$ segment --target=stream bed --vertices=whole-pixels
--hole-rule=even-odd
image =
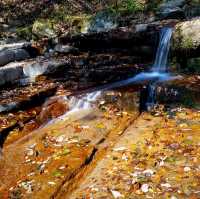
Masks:
[[[154,62],[143,60],[128,56],[121,52],[103,53],[92,54],[92,52],[66,56],[55,56],[51,59],[43,57],[19,62],[2,67],[3,74],[8,68],[18,72],[11,74],[7,77],[8,82],[3,86],[0,92],[0,146],[1,150],[0,157],[0,199],[22,199],[26,198],[45,199],[53,198],[68,199],[117,199],[148,198],[193,199],[200,198],[200,105],[200,78],[199,74],[189,75],[181,74],[174,70],[169,68],[168,58],[172,28],[162,29],[160,40]],[[19,79],[14,78],[19,75]]]

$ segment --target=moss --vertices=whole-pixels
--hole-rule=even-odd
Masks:
[[[185,49],[185,50],[189,49],[194,48],[194,46],[192,38],[188,37],[189,38],[184,38],[181,44],[181,48]]]
[[[17,28],[16,32],[17,36],[23,39],[30,40],[32,39],[32,26],[25,26],[27,27],[23,27]]]
[[[112,13],[127,14],[134,14],[139,12],[144,11],[145,7],[145,2],[141,0],[123,0],[113,5],[111,5],[108,7],[108,11],[109,9]]]
[[[185,33],[183,32],[187,30],[182,30],[181,26],[178,26],[175,31],[173,35],[173,48],[176,49],[181,49],[185,51],[187,51],[187,50],[195,48],[194,42],[191,35],[189,34],[183,34]]]

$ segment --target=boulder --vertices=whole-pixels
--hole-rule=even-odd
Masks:
[[[185,18],[185,14],[183,8],[183,7],[186,3],[186,0],[169,0],[171,1],[167,1],[161,4],[158,9],[158,13],[157,13],[160,18],[163,19],[181,19]]]
[[[2,66],[8,64],[9,62],[18,61],[30,58],[29,50],[31,50],[31,43],[25,42],[21,42],[23,43],[18,43],[8,44],[0,45],[0,66]]]
[[[32,63],[28,64],[24,67],[23,68],[24,76],[30,78],[34,78],[40,75],[45,75],[56,72],[57,71],[69,64],[68,61],[60,59],[61,60],[56,60],[51,58],[50,60],[48,59],[40,58],[40,60],[37,60]]]
[[[4,51],[5,50],[12,50],[17,49],[26,48],[32,45],[31,44],[30,42],[19,42],[17,43],[12,43],[4,44],[0,45],[0,52]]]
[[[11,84],[16,82],[17,81],[21,81],[27,78],[32,81],[33,80],[38,76],[41,75],[45,75],[56,72],[63,69],[63,67],[66,67],[69,63],[70,62],[63,59],[57,59],[57,60],[52,58],[50,59],[46,59],[42,57],[40,57],[40,58],[32,60],[23,61],[10,63],[0,68],[0,86],[4,85],[5,84]]]
[[[8,64],[8,65],[1,68],[0,69],[0,86],[1,86],[7,83],[11,83],[18,79],[21,79],[19,78],[23,77],[23,64],[21,63],[22,64],[16,63],[11,63],[13,64]]]
[[[0,66],[2,66],[8,63],[13,61],[17,61],[26,59],[30,58],[29,54],[26,50],[22,49],[17,49],[13,50],[6,50],[2,52],[0,52]]]
[[[50,38],[55,38],[57,36],[55,30],[54,25],[51,21],[45,20],[39,20],[35,21],[32,28],[32,32],[37,38],[41,38],[45,37]]]
[[[175,27],[173,37],[173,45],[172,47],[174,51],[182,52],[186,54],[184,55],[191,56],[199,56],[200,48],[200,18],[197,18],[192,20],[178,23]]]

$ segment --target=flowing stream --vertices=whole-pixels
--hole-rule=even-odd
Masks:
[[[149,84],[147,88],[148,90],[148,98],[146,103],[147,109],[153,106],[155,102],[155,96],[156,84],[159,82],[167,81],[176,78],[167,73],[167,63],[170,46],[170,41],[172,34],[172,29],[170,28],[162,28],[160,34],[160,39],[159,44],[156,55],[155,61],[150,71],[151,72],[143,72],[131,78],[102,86],[96,88],[95,91],[89,93],[84,95],[84,96],[79,98],[75,97],[71,97],[69,100],[69,105],[70,109],[71,110],[61,117],[63,118],[67,116],[70,116],[76,113],[81,117],[88,114],[92,111],[92,105],[101,95],[103,91],[128,85],[132,84],[141,83],[148,80]]]
[[[172,35],[172,28],[163,28],[161,31],[160,36],[160,40],[156,55],[155,61],[152,68],[152,73],[156,73],[159,76],[163,75],[167,77],[167,76],[170,77],[170,75],[165,72],[167,72],[167,68],[168,56],[170,48],[170,42]],[[147,109],[151,109],[154,106],[155,102],[156,86],[157,82],[155,81],[151,83],[150,83],[147,89],[148,89],[149,96],[148,97],[146,107]]]

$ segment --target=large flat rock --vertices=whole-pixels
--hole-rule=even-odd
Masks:
[[[27,59],[31,57],[30,52],[29,54],[28,48],[31,49],[31,43],[27,42],[21,42],[23,43],[18,43],[8,44],[0,45],[0,66],[2,66],[14,61],[18,61]]]
[[[41,57],[40,58],[34,59],[30,59],[25,61],[13,62],[6,65],[0,68],[0,86],[2,86],[5,84],[11,84],[18,80],[28,78],[32,79],[40,75],[47,75],[47,74],[55,72],[63,67],[67,66],[69,64],[68,61],[67,61],[63,59],[56,59],[52,58],[48,59]]]

